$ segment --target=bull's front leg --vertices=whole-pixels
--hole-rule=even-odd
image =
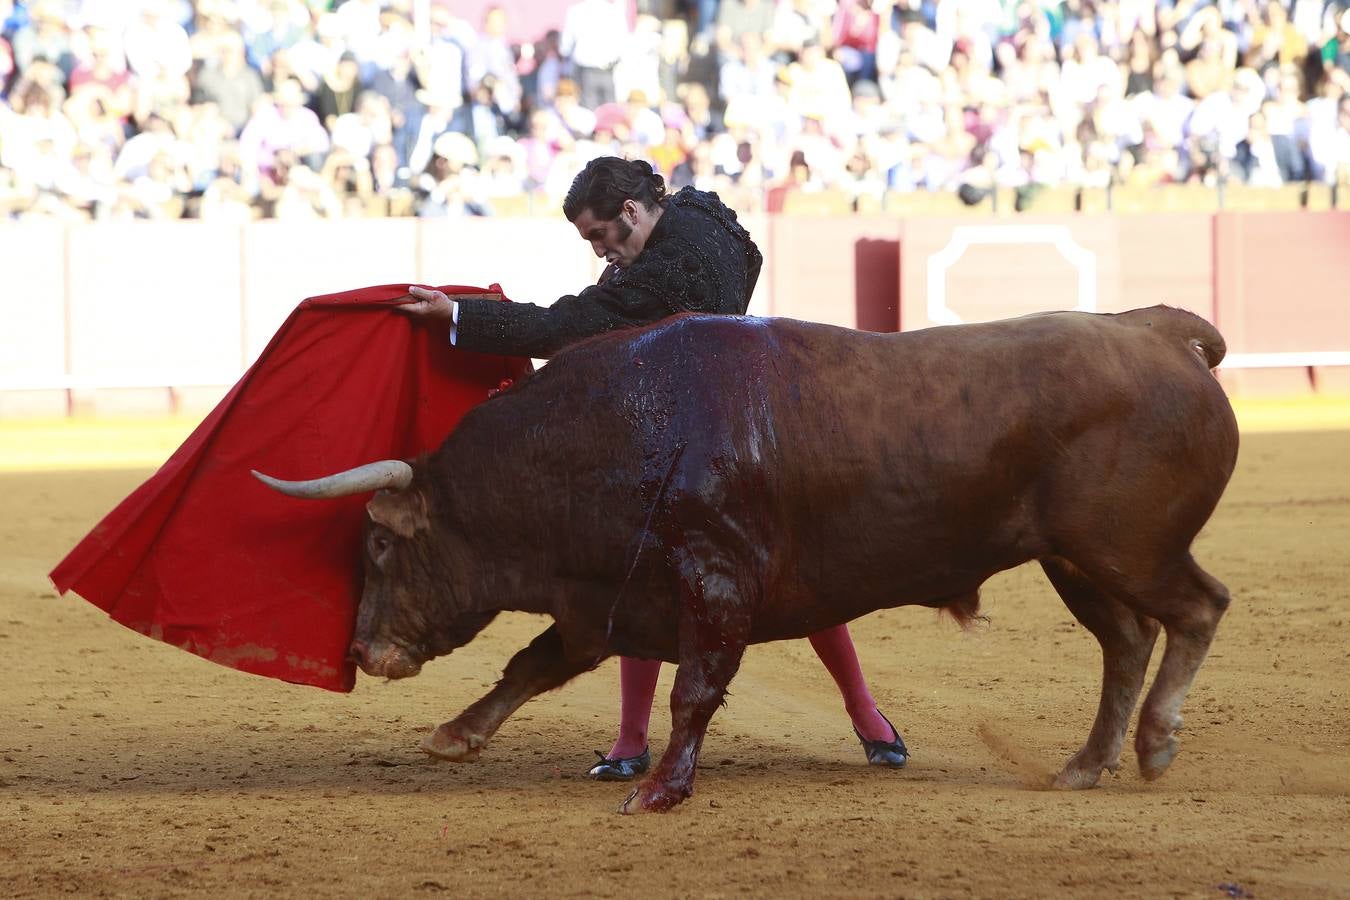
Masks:
[[[709,571],[684,576],[679,627],[678,669],[671,692],[672,732],[669,744],[656,767],[625,800],[619,812],[632,813],[669,810],[692,794],[699,751],[710,719],[722,701],[743,657],[749,632],[749,617],[745,607],[744,592],[731,578]]]
[[[507,718],[532,697],[565,684],[577,675],[594,667],[600,661],[592,657],[571,659],[567,654],[561,637],[555,624],[542,633],[510,660],[501,678],[491,690],[452,720],[441,725],[420,742],[420,749],[436,759],[459,762],[475,761],[484,747]]]

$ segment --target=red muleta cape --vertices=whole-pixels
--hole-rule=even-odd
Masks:
[[[468,410],[505,382],[521,377],[530,368],[527,360],[467,353],[450,347],[444,328],[431,327],[389,309],[406,299],[406,285],[389,285],[311,298],[296,307],[255,363],[166,463],[101,521],[49,575],[60,593],[73,590],[122,624],[226,666],[295,683],[350,692],[356,669],[346,657],[361,590],[360,549],[368,495],[310,502],[280,495],[250,477],[251,468],[285,479],[308,479],[384,458],[409,459],[437,447]],[[483,288],[448,286],[447,293],[485,293]]]

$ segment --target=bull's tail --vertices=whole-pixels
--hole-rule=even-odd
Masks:
[[[968,630],[975,624],[987,621],[987,617],[980,612],[980,597],[979,590],[975,589],[966,593],[954,595],[938,601],[937,605],[940,613],[948,614],[958,623],[963,630]]]
[[[1145,327],[1151,327],[1177,340],[1198,356],[1211,370],[1217,367],[1226,355],[1226,342],[1215,326],[1199,316],[1185,310],[1164,306],[1157,306],[1135,311],[1123,315],[1138,316]]]

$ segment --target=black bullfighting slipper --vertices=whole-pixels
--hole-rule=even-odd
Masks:
[[[854,730],[863,747],[869,765],[894,768],[902,768],[906,765],[908,757],[907,748],[897,730],[884,715],[878,712],[892,729],[894,736],[893,741],[879,740],[869,740],[862,737],[855,726]]]
[[[650,765],[650,757],[649,748],[645,748],[640,755],[627,758],[610,759],[599,751],[595,751],[600,761],[586,772],[589,778],[600,781],[628,781],[646,772]]]

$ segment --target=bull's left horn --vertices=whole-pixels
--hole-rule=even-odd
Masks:
[[[382,460],[320,478],[306,481],[284,481],[251,469],[253,476],[275,490],[292,497],[311,499],[335,498],[380,489],[403,490],[411,484],[413,473],[411,466],[402,460]]]

